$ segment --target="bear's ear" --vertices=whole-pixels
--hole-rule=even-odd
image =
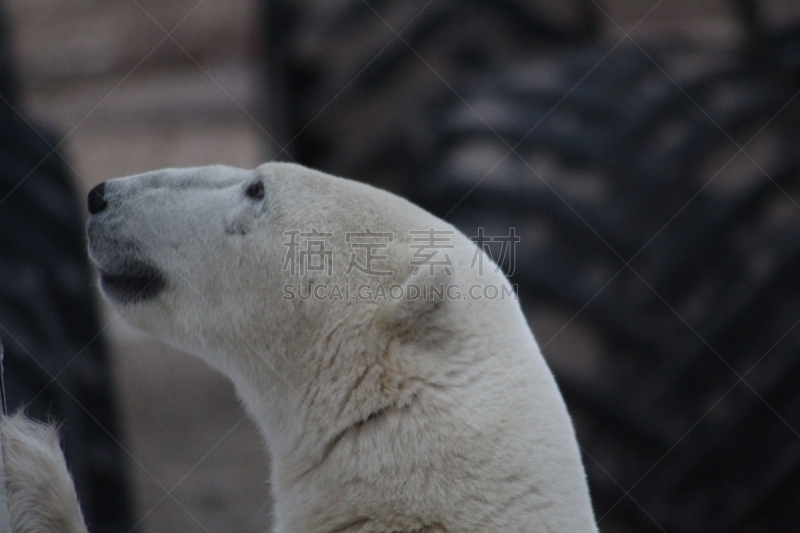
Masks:
[[[410,341],[427,340],[431,332],[449,329],[443,326],[452,321],[447,309],[450,299],[459,296],[453,281],[452,267],[443,268],[437,265],[435,270],[426,265],[417,268],[403,283],[388,290],[389,298],[382,303],[378,311],[378,320],[391,336],[406,339]]]

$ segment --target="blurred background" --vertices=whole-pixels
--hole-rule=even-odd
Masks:
[[[11,404],[64,420],[65,444],[92,531],[265,532],[271,522],[267,462],[256,430],[239,407],[230,384],[201,363],[141,335],[100,306],[82,250],[83,197],[92,186],[110,178],[165,167],[221,163],[249,168],[271,159],[291,160],[393,190],[456,224],[468,235],[508,236],[512,227],[521,240],[509,256],[495,242],[489,247],[517,285],[520,298],[574,416],[602,532],[800,531],[800,303],[796,270],[800,256],[800,154],[797,148],[800,77],[800,5],[790,0],[568,0],[356,1],[330,0],[4,0],[0,86],[0,337],[5,344]]]

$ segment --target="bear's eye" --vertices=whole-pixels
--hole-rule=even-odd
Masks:
[[[247,187],[245,191],[245,195],[250,198],[256,200],[260,200],[264,198],[265,191],[263,181],[257,181],[252,183]]]

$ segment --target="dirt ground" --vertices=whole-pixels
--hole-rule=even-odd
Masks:
[[[193,166],[214,163],[251,167],[269,158],[265,140],[269,127],[259,120],[258,103],[269,97],[260,89],[256,41],[259,16],[258,3],[252,0],[12,0],[7,2],[27,112],[39,122],[57,131],[82,192],[108,178],[169,166]],[[130,471],[135,488],[138,532],[266,532],[270,523],[268,467],[259,435],[240,407],[228,382],[193,358],[174,351],[128,327],[107,310],[119,403],[126,436]],[[712,35],[730,35],[731,26],[723,0],[702,2],[664,0],[637,33],[698,28]],[[622,35],[611,19],[629,31],[658,1],[605,1],[609,15],[609,36]]]

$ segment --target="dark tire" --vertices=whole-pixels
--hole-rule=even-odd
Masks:
[[[521,299],[574,416],[601,528],[605,531],[800,531],[800,367],[800,281],[800,158],[797,123],[800,116],[794,79],[783,71],[761,69],[736,53],[678,45],[645,50],[624,43],[601,62],[610,47],[579,48],[518,68],[491,75],[463,88],[462,94],[473,109],[456,100],[430,123],[440,144],[414,189],[416,202],[457,224],[466,234],[506,235],[513,226],[521,239],[512,266]],[[739,154],[737,146],[746,146],[747,156]]]

